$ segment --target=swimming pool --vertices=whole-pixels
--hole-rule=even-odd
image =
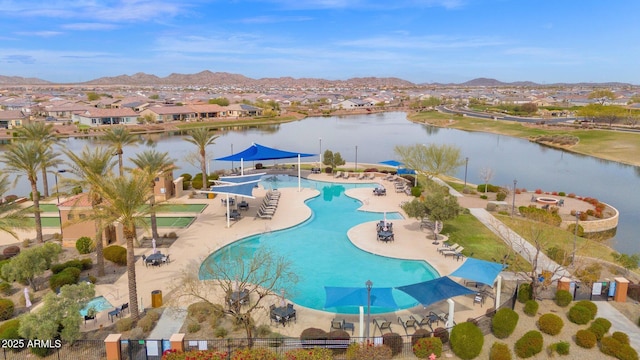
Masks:
[[[92,306],[96,311],[96,313],[98,313],[105,310],[112,309],[115,307],[103,296],[99,296],[90,300],[84,308],[79,311],[82,316],[86,316],[88,312],[88,311]]]
[[[325,298],[324,286],[355,287],[364,287],[366,280],[371,280],[375,287],[393,287],[417,283],[439,277],[438,273],[427,263],[423,261],[393,259],[365,252],[356,247],[348,240],[347,231],[354,226],[366,222],[381,220],[383,213],[357,211],[362,202],[344,195],[345,190],[358,187],[377,187],[376,183],[330,183],[303,179],[303,187],[318,188],[320,195],[306,201],[312,211],[311,218],[292,228],[256,235],[242,239],[220,249],[205,259],[204,263],[226,257],[250,256],[257,248],[266,247],[290,260],[301,281],[292,289],[288,288],[286,296],[299,305],[315,309],[341,313],[358,313],[358,307],[324,308]],[[260,184],[268,189],[273,188],[298,187],[297,178],[280,176],[276,177],[270,176]],[[400,291],[393,290],[393,295],[400,309],[418,305],[416,300]],[[387,220],[402,219],[401,213],[387,212]],[[373,307],[371,313],[389,312],[397,309]],[[207,275],[201,268],[200,278],[205,279]]]

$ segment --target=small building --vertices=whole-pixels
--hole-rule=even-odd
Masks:
[[[139,116],[135,111],[130,108],[102,109],[94,108],[96,109],[88,109],[72,115],[72,121],[76,121],[80,124],[95,127],[103,125],[136,125]]]
[[[194,121],[196,118],[196,112],[192,108],[184,106],[151,106],[141,111],[140,114],[142,117],[149,116],[149,115],[158,123],[177,121]]]
[[[60,215],[62,246],[67,247],[74,247],[77,240],[81,237],[88,237],[95,240],[96,234],[96,225],[95,221],[90,219],[90,215],[93,211],[88,193],[80,193],[57,205]],[[104,230],[102,238],[104,247],[119,242],[118,239],[123,237],[118,237],[116,231],[116,227],[112,224]]]
[[[18,110],[10,110],[6,111],[0,111],[0,128],[11,129],[21,126],[28,122],[30,118],[29,115],[22,111]]]

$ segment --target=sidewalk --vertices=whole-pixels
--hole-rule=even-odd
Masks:
[[[638,331],[638,326],[631,321],[606,301],[594,301],[598,309],[597,317],[601,317],[611,321],[612,325],[609,334],[617,331],[625,333],[629,336],[630,342],[630,346],[635,349],[640,349],[640,331]]]

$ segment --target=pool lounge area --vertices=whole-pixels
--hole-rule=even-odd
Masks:
[[[359,210],[363,205],[361,201],[346,195],[346,191],[357,190],[373,194],[373,189],[380,185],[370,182],[342,183],[325,182],[302,179],[304,187],[318,190],[320,194],[306,201],[306,205],[313,211],[311,217],[300,224],[286,229],[251,236],[232,243],[212,254],[205,261],[214,261],[222,257],[248,257],[259,247],[265,246],[292,261],[294,267],[300,278],[299,283],[287,294],[287,298],[299,305],[318,310],[349,314],[356,314],[359,309],[354,306],[324,308],[325,298],[325,286],[336,287],[362,287],[367,280],[371,280],[375,287],[395,287],[430,280],[439,276],[438,272],[424,260],[403,259],[381,256],[359,249],[348,239],[347,232],[354,227],[362,224],[371,226],[374,232],[376,224],[385,217],[389,221],[404,221],[400,212],[371,212]],[[267,189],[275,189],[298,186],[297,178],[270,175],[260,184]],[[397,290],[392,290],[399,309],[406,309],[417,305],[416,300]],[[393,308],[372,307],[372,314],[398,310]],[[201,279],[205,275],[201,271]]]

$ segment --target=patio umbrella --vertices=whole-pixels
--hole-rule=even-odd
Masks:
[[[26,286],[24,289],[25,305],[28,309],[29,308],[32,306],[32,302],[30,301],[29,290]]]

